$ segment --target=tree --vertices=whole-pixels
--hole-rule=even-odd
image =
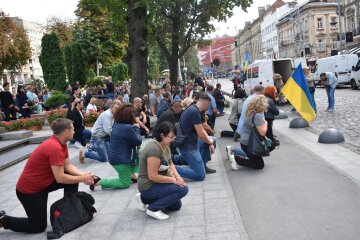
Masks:
[[[60,48],[63,50],[65,46],[72,43],[73,39],[73,35],[74,27],[69,20],[60,18],[55,16],[53,16],[48,19],[47,20],[47,24],[46,28],[47,32],[55,32],[58,37],[60,45]]]
[[[66,75],[61,52],[58,39],[56,34],[53,31],[52,33],[43,35],[41,47],[42,48],[41,53],[39,58],[42,68],[45,82],[49,88],[61,91],[64,91],[67,85],[66,80]]]
[[[64,48],[64,55],[66,67],[67,78],[70,83],[73,84],[75,83],[74,76],[73,78],[72,71],[72,62],[73,64],[72,55],[72,48],[71,44],[66,44]]]
[[[171,1],[163,0],[150,1],[149,23],[151,27],[151,33],[154,35],[159,46],[163,52],[169,64],[170,72],[170,77],[172,84],[176,84],[178,76],[178,59],[182,57],[187,51],[191,47],[203,41],[206,35],[213,31],[214,27],[212,21],[216,20],[220,21],[224,21],[232,15],[233,7],[240,6],[245,10],[254,0],[204,0],[200,1],[196,0],[188,0],[190,1],[175,0]]]
[[[22,66],[25,65],[31,56],[30,42],[29,41],[26,33],[23,27],[15,24],[10,17],[3,12],[0,12],[0,74],[1,77],[5,69],[9,70],[11,72],[12,78],[14,73],[21,71]]]
[[[198,54],[197,48],[193,47],[192,47],[184,54],[185,60],[185,64],[187,68],[187,73],[193,72],[194,73],[198,73],[200,68],[200,66],[197,54]]]
[[[81,85],[84,85],[86,82],[86,70],[83,55],[83,53],[79,43],[75,42],[71,47],[72,59],[72,77],[74,82],[71,84],[75,84],[76,81],[79,81]]]
[[[111,18],[108,9],[100,7],[101,1],[95,0],[80,0],[77,6],[75,13],[78,19],[75,25],[74,40],[80,43],[81,47],[85,53],[84,58],[88,66],[93,66],[95,69],[97,61],[102,63],[104,65],[110,65],[116,63],[121,62],[121,58],[125,55],[125,51],[127,43],[127,37],[125,29],[125,24],[122,19]]]

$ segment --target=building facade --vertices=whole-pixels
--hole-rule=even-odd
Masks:
[[[360,4],[360,0],[342,0],[342,6],[343,10],[342,12],[344,15],[344,22],[345,27],[344,32],[352,32],[353,36],[353,42],[347,42],[346,44],[347,49],[351,52],[353,52],[360,53],[360,8],[359,10]],[[351,51],[354,50],[356,51]]]
[[[294,58],[305,57],[308,61],[330,56],[332,51],[339,49],[339,42],[338,38],[340,31],[339,23],[343,24],[343,20],[339,22],[339,16],[336,14],[337,4],[329,1],[325,2],[315,1],[308,1],[300,5],[295,6],[293,10],[283,17],[279,19],[277,26],[278,32],[280,57],[287,57]]]
[[[43,74],[39,59],[41,52],[41,40],[44,34],[45,29],[42,25],[24,20],[18,17],[13,17],[12,19],[15,24],[22,26],[25,30],[29,39],[31,51],[32,54],[30,59],[28,60],[28,64],[24,65],[22,69],[22,72],[17,75],[19,83],[26,83],[31,81],[31,79],[43,79]]]

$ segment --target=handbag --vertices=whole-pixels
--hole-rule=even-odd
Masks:
[[[249,140],[247,148],[247,155],[250,156],[270,156],[269,151],[267,147],[267,145],[265,141],[265,137],[259,135],[257,131],[256,127],[254,123],[255,113],[252,119],[251,128],[251,130]]]

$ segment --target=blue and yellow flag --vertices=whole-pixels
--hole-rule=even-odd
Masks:
[[[246,72],[248,68],[249,63],[250,61],[249,62],[250,58],[250,51],[246,54],[245,59],[244,68],[244,72]]]
[[[284,94],[284,95],[305,120],[310,123],[316,116],[314,104],[312,100],[302,68],[300,63],[294,72],[287,81],[281,92]]]

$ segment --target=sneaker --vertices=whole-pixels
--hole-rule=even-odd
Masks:
[[[84,149],[80,149],[79,152],[79,162],[82,164],[84,164],[85,156],[85,150]]]
[[[142,194],[138,193],[135,195],[136,203],[137,201],[137,206],[140,211],[146,211],[147,209],[147,205],[142,202],[141,199],[141,195]]]
[[[83,147],[77,140],[74,144],[75,147],[79,149],[83,149]]]
[[[150,211],[152,210],[147,209],[146,212],[146,214],[156,219],[160,220],[164,220],[169,218],[169,216],[165,214],[160,210],[156,212]]]
[[[333,109],[328,109],[325,111],[329,112],[333,112]]]
[[[6,213],[4,210],[1,210],[0,213],[0,228],[3,228],[3,218],[5,217]]]
[[[229,157],[232,153],[232,148],[229,144],[227,147],[226,145],[226,149],[227,159],[229,159]]]
[[[205,166],[206,175],[207,174],[217,173],[216,172],[216,170],[214,169],[208,168],[210,167]]]
[[[236,171],[240,169],[239,165],[236,163],[235,158],[233,154],[232,153],[229,157],[229,158],[231,165],[232,169]]]

